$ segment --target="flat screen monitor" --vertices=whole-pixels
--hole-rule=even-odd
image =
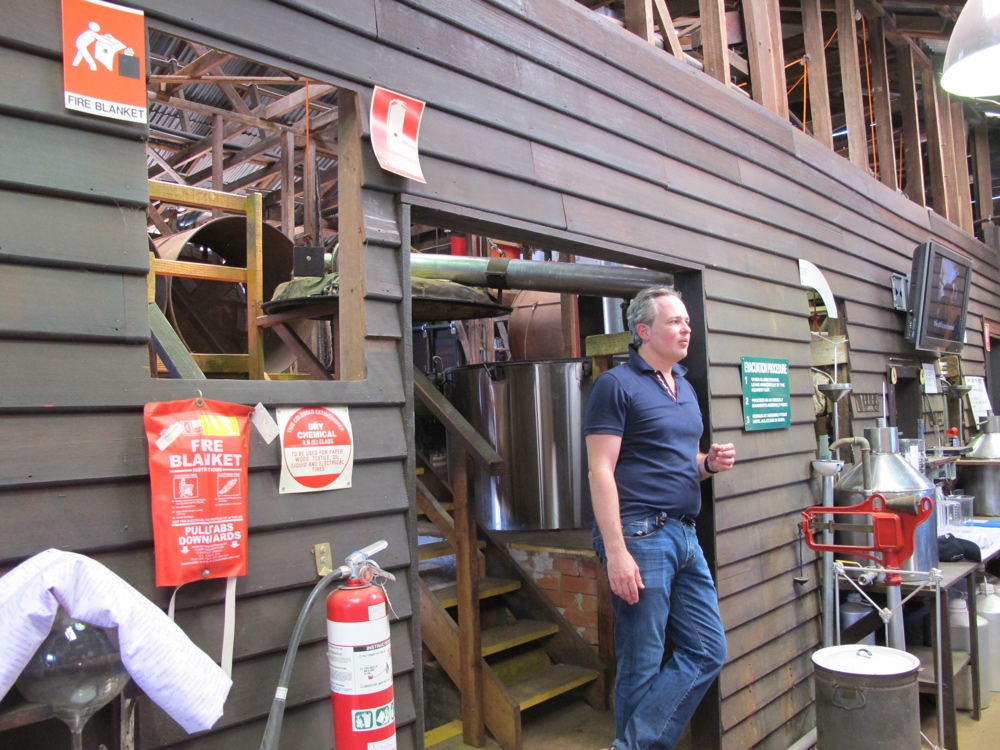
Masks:
[[[961,354],[964,346],[966,322],[972,275],[972,260],[934,241],[929,241],[918,246],[914,253],[909,284],[909,298],[905,336],[908,342],[913,343],[918,350],[946,353]]]

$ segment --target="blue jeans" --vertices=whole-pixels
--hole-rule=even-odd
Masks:
[[[639,590],[639,601],[632,606],[612,593],[612,602],[616,617],[615,648],[618,662],[614,698],[616,737],[613,744],[619,750],[667,750],[673,748],[702,698],[726,661],[726,643],[714,583],[696,536],[694,522],[660,513],[622,525],[627,548],[638,566],[645,588]],[[594,548],[603,566],[607,563],[603,540],[595,524],[593,538]],[[675,645],[672,655],[664,662],[667,633]]]

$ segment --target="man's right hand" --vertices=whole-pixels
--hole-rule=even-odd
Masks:
[[[636,604],[639,599],[639,590],[644,588],[639,569],[633,558],[625,548],[619,552],[615,553],[607,551],[607,571],[610,587],[613,593],[621,598],[629,604]]]

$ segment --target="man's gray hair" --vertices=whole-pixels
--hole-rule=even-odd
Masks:
[[[681,294],[675,287],[667,285],[646,287],[634,297],[628,306],[626,314],[628,327],[632,336],[633,344],[638,348],[642,342],[637,333],[637,328],[639,324],[653,325],[658,311],[655,302],[657,298],[664,296],[671,296],[681,299]]]

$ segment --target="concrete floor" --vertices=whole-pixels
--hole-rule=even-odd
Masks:
[[[581,700],[569,700],[559,704],[544,704],[535,711],[526,712],[523,724],[523,750],[604,750],[614,738],[614,721],[611,712],[596,711]],[[946,750],[997,750],[1000,746],[1000,693],[993,693],[991,706],[982,712],[980,721],[974,721],[969,711],[958,711],[957,718],[959,747]],[[937,743],[936,714],[932,699],[922,701],[922,731],[933,743]],[[933,747],[925,742],[923,748]],[[491,748],[498,747],[489,742]]]

